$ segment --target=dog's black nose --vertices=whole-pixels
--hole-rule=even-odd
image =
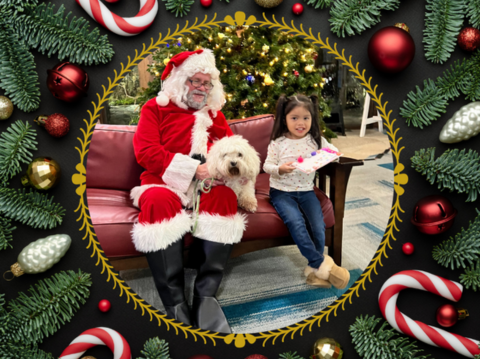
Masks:
[[[236,166],[237,162],[233,162],[232,160],[231,165],[232,166]]]

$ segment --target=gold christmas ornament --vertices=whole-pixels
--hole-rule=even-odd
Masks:
[[[274,84],[275,83],[272,78],[271,78],[269,74],[268,73],[265,77],[264,81],[267,86],[270,86]]]
[[[261,6],[265,8],[272,8],[278,6],[284,0],[255,0],[256,3]]]
[[[54,160],[48,157],[42,157],[34,159],[29,165],[26,174],[21,179],[22,184],[25,186],[31,185],[38,190],[48,190],[52,188],[59,182],[61,171],[59,164]]]
[[[163,64],[166,65],[170,62],[170,59],[169,58],[165,58],[163,61]]]
[[[160,77],[161,74],[159,73],[161,72],[155,71],[155,75],[156,77]]]
[[[218,33],[218,38],[223,39],[226,35],[222,33]]]
[[[264,45],[263,44],[262,49],[265,53],[269,51],[270,47],[268,45]]]
[[[342,359],[343,355],[343,351],[340,344],[331,338],[321,338],[314,342],[312,359]]]
[[[10,99],[4,96],[0,96],[0,120],[5,120],[7,119],[12,115],[14,107],[13,104]]]
[[[311,73],[313,70],[313,66],[311,65],[306,65],[304,69],[306,73]]]
[[[61,259],[68,250],[71,244],[71,239],[69,235],[65,234],[58,234],[39,239],[27,245],[20,253],[17,258],[17,262],[10,267],[10,270],[5,272],[3,276],[5,280],[9,281],[24,274],[35,274],[44,272],[49,269]],[[14,277],[6,278],[6,274],[11,272]]]

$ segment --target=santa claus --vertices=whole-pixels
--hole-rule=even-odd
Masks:
[[[205,49],[191,52],[183,52],[171,58],[162,75],[163,85],[156,99],[152,99],[143,106],[133,143],[137,161],[145,170],[141,176],[141,185],[130,191],[134,204],[142,210],[132,232],[133,241],[137,250],[145,253],[157,288],[168,315],[184,323],[213,331],[230,333],[231,329],[215,296],[223,276],[223,272],[233,245],[241,240],[246,224],[245,217],[237,212],[237,199],[235,193],[219,181],[215,181],[210,192],[201,194],[195,232],[195,245],[201,249],[199,253],[200,261],[194,287],[193,305],[191,311],[184,295],[183,236],[192,229],[192,216],[184,210],[190,207],[195,181],[211,178],[205,163],[205,157],[214,141],[233,134],[220,110],[225,101],[223,87],[219,80],[219,72],[215,65],[215,59],[211,50]]]

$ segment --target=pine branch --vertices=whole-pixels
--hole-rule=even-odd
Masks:
[[[478,261],[480,254],[480,212],[477,208],[477,216],[472,224],[471,220],[467,231],[462,228],[461,232],[456,235],[454,239],[451,237],[433,248],[433,258],[441,265],[453,269],[462,267],[466,269],[466,262],[471,265],[476,261]]]
[[[466,99],[473,101],[480,100],[480,50],[477,50],[474,54],[469,60],[468,65],[468,77],[464,81],[465,84],[461,91],[466,95]]]
[[[480,27],[480,0],[468,0],[467,3],[467,17],[469,18],[469,22],[473,27],[478,28]]]
[[[29,52],[27,47],[11,29],[8,25],[4,25],[0,24],[0,33],[3,33],[0,37],[0,61],[2,69],[0,72],[0,88],[5,89],[5,95],[9,97],[14,105],[23,111],[30,112],[38,108],[40,101],[40,94],[38,76],[35,70],[34,56]]]
[[[27,6],[28,7],[29,7],[37,5],[38,1],[39,0],[0,0],[0,9],[1,7],[8,8],[6,7],[13,9],[17,12],[23,12]]]
[[[315,9],[319,9],[317,8],[323,9],[330,6],[332,4],[333,0],[303,0],[308,4],[306,5],[310,5],[314,6]]]
[[[11,220],[10,220],[6,218],[1,218],[0,216],[0,250],[4,250],[8,248],[8,247],[13,248],[13,246],[9,243],[13,240],[11,232],[12,233],[16,228],[11,226]]]
[[[185,14],[186,16],[190,10],[191,5],[194,3],[194,0],[162,0],[163,2],[167,2],[166,7],[167,10],[170,11],[175,14],[177,18],[179,14],[182,18]]]
[[[455,191],[459,193],[467,193],[468,195],[466,202],[472,202],[476,200],[480,189],[480,171],[479,154],[475,151],[470,149],[467,154],[465,149],[460,151],[457,149],[447,150],[439,157],[435,161],[435,147],[427,149],[423,149],[415,152],[415,155],[411,158],[412,164],[412,168],[424,175],[430,184],[437,182],[439,190],[449,189],[450,192]]]
[[[403,106],[400,110],[400,115],[405,118],[408,125],[413,124],[413,126],[422,128],[426,126],[430,125],[432,120],[436,120],[441,114],[446,112],[446,108],[447,102],[435,84],[431,79],[424,80],[424,89],[422,90],[416,85],[417,92],[415,94],[412,90],[407,96],[407,100],[404,99]]]
[[[296,352],[289,352],[281,354],[280,354],[279,358],[282,359],[305,359],[296,353],[298,352],[294,351]]]
[[[22,121],[17,120],[0,135],[0,186],[3,187],[7,185],[10,179],[21,171],[20,163],[28,164],[32,161],[33,155],[31,151],[37,150],[36,143],[36,130],[31,127],[26,121],[25,125]]]
[[[141,351],[141,354],[145,356],[137,359],[170,359],[168,344],[165,340],[161,340],[157,337],[148,340],[144,345],[144,350]]]
[[[375,328],[382,318],[369,317],[365,315],[365,319],[361,316],[357,317],[355,323],[350,326],[349,331],[352,336],[352,341],[358,354],[364,358],[373,359],[424,359],[430,357],[425,355],[417,356],[423,350],[417,349],[416,342],[409,343],[409,339],[405,337],[399,337],[399,334],[392,328],[385,329],[389,325],[385,320],[376,333]]]
[[[4,343],[8,342],[12,343],[19,342],[28,345],[41,343],[43,339],[55,333],[60,327],[60,325],[70,321],[76,311],[80,308],[80,304],[84,304],[90,295],[89,288],[92,284],[90,274],[81,272],[80,269],[77,274],[71,270],[67,272],[62,272],[55,274],[51,277],[44,280],[40,280],[35,286],[37,288],[30,287],[29,291],[32,296],[28,296],[20,291],[18,298],[9,302],[8,307],[9,310],[7,322],[6,333],[0,337],[0,343]]]
[[[438,77],[436,82],[436,86],[442,97],[447,100],[452,100],[460,95],[460,91],[465,93],[467,87],[466,87],[469,82],[470,66],[470,62],[463,59],[462,61],[458,60],[454,62],[454,64],[450,66],[450,71],[449,69],[445,70],[442,77]]]
[[[30,190],[27,194],[24,189],[18,190],[7,188],[0,188],[0,213],[5,216],[34,228],[51,229],[62,223],[62,221],[65,211],[61,205],[53,202],[53,196],[49,199],[47,194],[43,194]]]
[[[425,19],[424,37],[423,41],[425,49],[425,56],[430,61],[443,64],[451,55],[455,47],[458,35],[464,20],[464,16],[466,8],[463,0],[427,0]]]
[[[400,0],[338,0],[334,2],[330,12],[331,31],[340,37],[345,37],[345,32],[349,35],[354,35],[356,31],[358,34],[380,22],[380,10],[396,10],[400,4]]]
[[[21,344],[3,343],[0,346],[0,358],[5,359],[55,359],[52,355],[41,350],[36,346],[26,346]]]
[[[15,21],[15,28],[18,36],[24,39],[29,46],[37,49],[40,53],[45,54],[49,57],[53,54],[57,54],[60,61],[67,59],[73,63],[90,65],[92,64],[107,63],[112,59],[114,52],[111,45],[108,41],[107,35],[100,36],[99,28],[94,28],[92,32],[89,32],[89,22],[84,18],[78,18],[74,17],[70,20],[71,12],[64,16],[65,8],[62,4],[59,8],[58,11],[54,12],[54,4],[42,4],[20,16]]]
[[[460,283],[464,285],[466,289],[470,289],[471,286],[474,292],[478,291],[476,290],[480,288],[480,261],[477,261],[475,266],[475,264],[465,270],[465,273],[460,275]]]

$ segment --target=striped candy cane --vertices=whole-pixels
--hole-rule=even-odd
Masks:
[[[140,9],[138,13],[135,17],[125,18],[119,16],[113,13],[102,3],[98,0],[75,0],[93,19],[106,28],[116,34],[123,36],[132,36],[138,34],[150,26],[155,18],[158,10],[158,0],[140,0]]]
[[[397,298],[401,290],[408,288],[412,288],[427,291],[438,295],[456,302],[461,299],[463,288],[461,284],[446,279],[423,271],[415,270],[406,270],[398,273],[389,278],[382,287],[379,294],[379,304],[383,315],[389,324],[401,333],[408,335],[430,345],[448,349],[473,359],[475,354],[480,354],[479,341],[467,338],[411,319],[399,311],[396,305]]]
[[[62,353],[58,359],[77,359],[81,357],[86,350],[98,345],[107,345],[114,354],[114,359],[131,359],[131,351],[129,346],[125,339],[117,331],[104,327],[100,327],[91,329],[84,332],[70,343],[70,344]]]

